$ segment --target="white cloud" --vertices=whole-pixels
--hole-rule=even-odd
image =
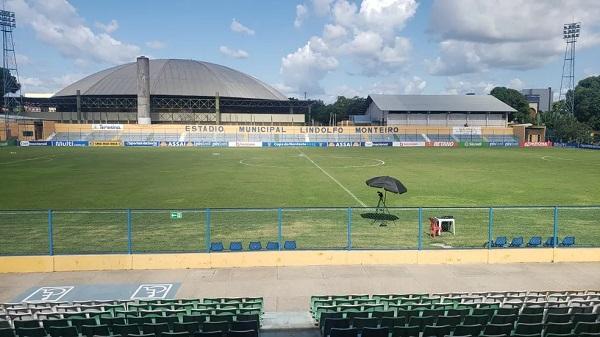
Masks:
[[[308,16],[308,10],[306,6],[302,4],[298,4],[296,7],[296,17],[294,21],[294,27],[298,28],[301,27],[304,21]]]
[[[21,0],[9,0],[6,4],[8,9],[14,11],[23,25],[32,28],[39,40],[55,48],[65,57],[75,59],[86,59],[98,63],[104,63],[117,64],[132,61],[140,52],[140,48],[135,45],[125,43],[114,38],[109,33],[95,33],[88,27],[72,5],[67,0],[47,0],[43,1]]]
[[[219,50],[223,55],[234,58],[239,59],[244,59],[249,57],[249,54],[245,51],[241,49],[233,49],[226,46],[221,46],[220,45]]]
[[[31,64],[31,60],[27,55],[16,53],[16,57],[17,65],[26,65]]]
[[[523,81],[522,80],[518,78],[513,78],[515,79],[511,79],[508,84],[508,87],[519,91],[523,89],[525,85]]]
[[[319,6],[320,13],[329,13],[329,21],[325,24],[321,36],[312,36],[305,45],[282,59],[282,72],[284,84],[290,86],[302,85],[322,93],[319,82],[326,76],[327,72],[337,68],[340,60],[347,60],[352,63],[350,73],[374,76],[402,71],[408,61],[411,45],[409,40],[399,35],[406,23],[416,12],[418,4],[415,0],[363,0],[360,6],[347,0],[326,1],[312,2],[315,9]],[[327,60],[326,71],[314,71],[323,68],[318,64],[311,64],[311,62],[319,62]],[[303,69],[308,71],[300,75],[287,69]]]
[[[433,3],[428,31],[436,38],[440,40],[440,56],[426,61],[426,65],[430,73],[436,75],[453,75],[484,72],[495,68],[525,70],[541,67],[564,53],[564,42],[562,38],[562,24],[572,15],[576,21],[582,21],[582,32],[577,48],[586,48],[600,44],[600,2],[593,0],[565,1],[535,1],[529,0],[495,1],[469,0],[453,1],[437,0]]]
[[[99,22],[95,22],[95,26],[100,29],[109,34],[115,31],[119,28],[119,26],[118,22],[114,19],[107,24],[106,24]]]
[[[501,86],[511,88],[520,91],[525,87],[524,81],[519,78],[514,78],[505,83],[487,79],[482,79],[475,75],[467,75],[465,76],[451,76],[447,77],[446,86],[442,94],[456,94],[460,95],[468,93],[474,93],[478,95],[484,95],[489,94],[491,90],[495,87]]]
[[[405,94],[422,94],[425,89],[427,82],[424,80],[417,76],[413,76],[412,79],[408,80],[405,86],[404,91]]]
[[[320,16],[324,16],[330,13],[330,7],[333,0],[312,0],[312,6],[316,15]]]
[[[55,77],[42,78],[36,77],[30,77],[24,76],[20,78],[20,82],[22,86],[22,93],[54,93],[63,88],[84,77],[86,75],[79,73],[69,73],[61,76]]]
[[[162,49],[166,47],[166,44],[162,41],[157,40],[153,40],[145,43],[145,44],[148,48],[155,49]]]
[[[242,24],[234,18],[231,23],[230,25],[230,29],[234,32],[251,36],[255,35],[255,31]]]
[[[311,46],[310,40],[306,45],[282,58],[282,63],[280,71],[284,79],[284,85],[288,86],[299,92],[307,91],[311,94],[318,94],[323,93],[323,89],[320,87],[318,82],[330,71],[335,70],[338,66],[338,60],[332,56],[328,56],[314,50]]]

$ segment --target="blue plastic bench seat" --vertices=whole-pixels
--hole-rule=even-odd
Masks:
[[[210,251],[213,252],[222,252],[224,249],[223,243],[221,242],[212,242],[210,246]]]
[[[514,237],[511,242],[509,246],[510,247],[520,247],[524,244],[524,240],[522,236],[518,237]]]
[[[492,247],[502,247],[506,246],[507,242],[507,237],[503,236],[498,236],[495,241],[492,241]]]
[[[559,245],[566,247],[574,246],[575,244],[575,237],[573,236],[566,236]]]
[[[269,250],[279,250],[279,243],[277,242],[269,241],[266,246],[266,249]]]
[[[543,246],[546,247],[554,247],[554,237],[548,237]]]
[[[254,251],[261,250],[262,248],[262,246],[260,242],[250,242],[249,245],[249,250]]]
[[[242,243],[243,242],[231,242],[229,248],[230,251],[241,251],[243,250]]]
[[[285,241],[284,245],[284,249],[287,250],[295,250],[297,248],[296,243],[296,241]]]
[[[528,247],[539,247],[542,243],[542,238],[539,236],[535,236],[531,238],[527,244]]]

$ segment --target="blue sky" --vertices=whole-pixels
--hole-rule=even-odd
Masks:
[[[516,0],[355,0],[225,0],[215,1],[175,0],[170,1],[114,0],[6,0],[5,7],[16,12],[18,27],[14,34],[20,74],[24,92],[54,92],[73,81],[110,66],[133,61],[138,54],[157,58],[187,58],[219,63],[250,74],[277,88],[289,96],[304,96],[332,101],[338,95],[365,95],[369,93],[462,94],[466,92],[487,93],[494,86],[510,86],[516,89],[534,87],[559,87],[564,46],[561,36],[563,23],[573,19],[582,22],[583,29],[577,56],[577,79],[600,73],[600,1]]]

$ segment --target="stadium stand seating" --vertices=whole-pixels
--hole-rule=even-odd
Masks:
[[[430,141],[442,141],[446,142],[453,141],[458,141],[451,135],[446,135],[440,134],[442,135],[434,134],[427,134],[427,138],[428,137]]]
[[[485,139],[489,142],[507,142],[518,143],[518,140],[512,135],[485,135],[484,138]]]
[[[482,136],[478,135],[454,135],[455,138],[459,141],[463,142],[467,141],[472,142],[483,142],[484,140]]]
[[[310,312],[323,337],[354,335],[354,331],[347,329],[355,329],[357,334],[369,335],[372,333],[379,337],[415,336],[576,336],[580,336],[584,333],[600,333],[600,291],[510,291],[500,292],[418,294],[341,295],[319,296],[312,296],[310,302]],[[368,329],[380,329],[375,332]]]
[[[0,337],[86,337],[118,335],[122,337],[137,336],[174,337],[209,336],[218,337],[228,336],[249,337],[258,337],[263,313],[263,298],[259,297],[235,298],[176,299],[168,300],[125,300],[64,302],[8,303],[0,304]]]

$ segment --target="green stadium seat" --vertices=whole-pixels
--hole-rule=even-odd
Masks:
[[[364,327],[361,333],[361,337],[388,337],[390,329],[386,327],[373,328],[371,327]]]
[[[333,337],[358,337],[359,333],[359,330],[354,328],[332,328],[330,331],[328,336]],[[238,337],[254,337],[252,336],[235,336]]]
[[[451,326],[447,325],[433,326],[428,325],[424,327],[423,332],[421,336],[424,337],[443,337],[447,335],[450,335],[452,329]]]
[[[419,326],[396,326],[392,328],[392,337],[419,337],[420,333],[421,330]]]
[[[172,330],[175,332],[187,332],[191,334],[200,331],[200,323],[195,321],[190,321],[192,322],[177,322],[173,324],[173,326]]]
[[[110,331],[108,325],[82,325],[80,329],[81,335],[84,336],[90,337],[99,336],[105,336],[110,335]]]
[[[396,326],[402,326],[406,325],[407,320],[406,317],[402,316],[403,317],[382,317],[380,321],[380,326],[383,327],[387,327],[391,329]]]
[[[132,335],[136,335],[140,333],[140,329],[138,325],[134,324],[114,324],[111,329],[113,333],[119,335],[123,337],[131,336]]]
[[[76,328],[77,327],[69,326],[52,326],[47,329],[48,332],[51,337],[79,337],[79,334]]]

